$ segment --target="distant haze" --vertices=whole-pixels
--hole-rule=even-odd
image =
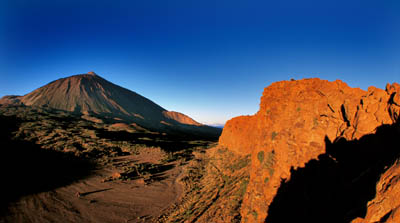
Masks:
[[[13,94],[22,95],[59,78],[93,70],[109,81],[148,97],[167,110],[179,111],[202,123],[223,123],[234,116],[255,114],[258,108],[263,89],[275,81],[313,77],[330,80],[341,79],[351,86],[366,89],[371,85],[384,88],[386,83],[400,80],[400,1],[349,0],[327,1],[251,1],[177,1],[90,1],[67,0],[55,1],[0,1],[0,96]]]
[[[214,127],[223,129],[224,125],[222,124],[211,124],[209,125]]]

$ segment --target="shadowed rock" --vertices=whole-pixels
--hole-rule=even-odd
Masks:
[[[336,167],[347,173],[355,171],[346,181],[357,180],[357,175],[369,170],[364,164],[377,161],[370,158],[389,157],[398,145],[390,149],[378,145],[385,145],[385,140],[397,138],[400,134],[397,130],[389,133],[390,138],[370,137],[375,134],[379,135],[379,129],[394,125],[398,120],[400,112],[400,85],[396,83],[386,85],[386,90],[370,87],[365,91],[358,88],[352,88],[339,80],[331,82],[315,78],[310,79],[276,82],[264,89],[259,111],[254,116],[241,116],[228,121],[219,140],[219,145],[239,154],[251,154],[252,158],[250,174],[250,180],[241,209],[241,216],[249,222],[264,222],[269,213],[279,213],[275,210],[282,208],[281,213],[285,210],[285,198],[275,201],[279,189],[280,196],[289,196],[285,191],[296,191],[307,200],[310,196],[315,198],[315,202],[295,202],[299,210],[292,213],[287,210],[286,217],[296,219],[297,214],[304,214],[302,207],[306,208],[310,207],[323,208],[318,206],[319,199],[318,192],[308,181],[312,180],[313,173],[320,177],[322,181],[310,181],[329,188],[331,178],[326,179],[325,176],[332,176],[333,182],[338,179]],[[374,198],[375,194],[370,192],[360,195],[359,203],[353,201],[344,185],[339,185],[335,192],[338,200],[333,201],[337,206],[340,202],[341,207],[337,207],[337,222],[345,222],[357,217],[363,218],[365,214],[366,203]],[[368,190],[373,191],[380,177],[384,172],[375,171],[373,179],[369,181]],[[381,212],[381,217],[398,207],[393,203]],[[371,144],[372,148],[362,150],[359,143]],[[365,190],[353,185],[351,191]],[[325,214],[316,214],[309,219],[313,220]],[[337,159],[340,164],[335,164],[336,160],[329,158],[339,154]],[[269,212],[273,201],[275,211]],[[347,172],[341,169],[345,167],[351,170]],[[292,189],[280,189],[281,185]],[[326,195],[329,201],[331,194],[319,194]],[[333,210],[328,210],[327,215],[332,214]],[[359,208],[364,208],[364,211],[355,211]],[[326,144],[326,139],[334,144]],[[321,222],[328,219],[317,219]],[[295,175],[297,180],[291,181]],[[302,195],[308,191],[310,195]],[[294,184],[299,186],[284,186]],[[272,216],[273,220],[280,218]],[[311,212],[308,208],[306,214]],[[353,213],[347,213],[350,209]],[[365,143],[365,139],[370,140]],[[352,207],[342,207],[348,205]]]
[[[378,128],[375,134],[366,135],[357,140],[353,140],[349,141],[343,138],[333,143],[326,139],[326,153],[319,156],[317,160],[312,160],[303,168],[291,171],[291,179],[287,182],[283,181],[274,199],[269,208],[268,216],[265,222],[271,223],[278,222],[291,222],[295,221],[302,222],[349,222],[358,217],[363,219],[366,215],[369,201],[376,197],[377,192],[376,186],[382,174],[399,159],[400,155],[399,144],[398,139],[399,125],[383,125]],[[386,212],[380,216],[385,216]]]

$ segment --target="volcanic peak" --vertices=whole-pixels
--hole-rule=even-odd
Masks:
[[[44,106],[50,108],[84,114],[90,114],[122,119],[128,122],[133,122],[143,127],[157,131],[163,131],[169,128],[183,128],[183,131],[191,131],[190,128],[194,128],[201,132],[213,132],[219,135],[220,131],[210,127],[202,125],[191,118],[179,112],[170,112],[148,99],[132,91],[112,83],[99,76],[95,72],[91,71],[85,74],[81,74],[59,79],[39,88],[28,94],[23,96],[6,96],[0,99],[0,104],[6,104],[21,103],[28,106]]]

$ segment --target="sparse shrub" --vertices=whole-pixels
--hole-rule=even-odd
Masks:
[[[271,167],[267,170],[269,170],[270,177],[271,176],[274,174],[274,169]]]
[[[275,163],[275,154],[273,149],[271,152],[268,152],[264,163],[263,166],[264,168],[268,169],[270,175],[271,177],[274,173],[274,171],[273,167]]]
[[[299,112],[301,111],[301,108],[299,107],[297,107],[296,111]]]
[[[257,219],[258,215],[258,213],[254,210],[250,213],[253,215],[254,219]]]
[[[318,126],[318,119],[316,117],[313,119],[313,123],[314,127]]]
[[[164,159],[161,160],[162,163],[167,163],[173,161],[175,157],[174,156],[172,152],[168,152],[166,156],[162,158]]]
[[[260,163],[262,163],[264,160],[264,151],[260,151],[259,153],[258,151],[257,157]]]
[[[231,180],[229,179],[231,178],[227,175],[222,174],[222,176],[221,176],[224,182],[224,184],[229,184]]]
[[[277,132],[273,131],[271,134],[271,139],[274,140],[278,134]]]
[[[193,210],[191,209],[189,209],[185,211],[184,215],[186,218],[190,218],[192,216]]]
[[[249,182],[249,179],[247,178],[245,179],[241,182],[240,187],[238,191],[238,193],[237,191],[239,197],[243,197],[243,196],[245,193],[247,189],[247,186]]]
[[[275,162],[275,153],[273,149],[272,151],[267,153],[266,159],[264,165],[267,168],[269,168],[273,166]]]
[[[235,162],[230,166],[229,167],[229,168],[232,172],[238,170],[239,170],[247,166],[250,162],[249,156],[247,156],[245,157],[240,159]]]
[[[264,180],[264,183],[268,183],[269,179],[267,176]]]
[[[224,153],[225,151],[226,153],[226,148],[218,148],[217,152],[220,154]]]

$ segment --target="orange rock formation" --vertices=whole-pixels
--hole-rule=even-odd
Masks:
[[[400,109],[400,84],[386,85],[386,91],[371,86],[366,92],[358,88],[351,88],[346,84],[339,80],[332,82],[315,78],[296,81],[283,81],[275,83],[264,89],[259,111],[254,116],[242,116],[234,118],[226,123],[218,144],[240,154],[251,154],[252,158],[250,180],[241,209],[242,222],[264,222],[267,218],[270,206],[277,194],[278,190],[282,184],[291,180],[292,173],[301,168],[305,168],[310,161],[317,160],[326,153],[327,143],[334,143],[341,139],[357,143],[363,136],[374,134],[379,126],[392,125],[399,119]],[[400,202],[396,199],[382,204],[378,204],[380,197],[388,196],[394,198],[398,197],[399,190],[389,191],[379,188],[375,200],[371,202],[364,220],[355,222],[374,222],[390,212],[390,216],[395,216],[397,220],[387,222],[400,222],[399,213],[395,211]],[[377,187],[382,187],[382,184],[395,183],[400,178],[398,167],[394,166],[383,175]],[[334,166],[335,157],[325,157],[331,160]],[[395,190],[395,185],[390,186]],[[396,184],[398,190],[400,186]]]

